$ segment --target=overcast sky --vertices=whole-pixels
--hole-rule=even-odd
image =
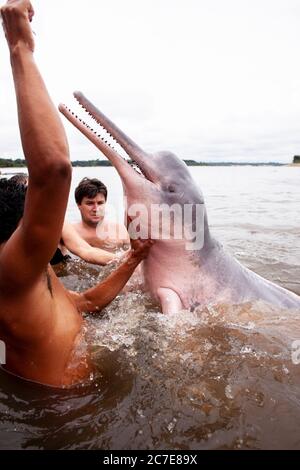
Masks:
[[[202,160],[278,161],[290,162],[294,154],[300,154],[300,0],[104,0],[34,0],[33,4],[36,12],[33,27],[36,34],[36,58],[55,103],[64,102],[71,103],[73,90],[81,90],[106,114],[148,151],[171,150],[181,157]],[[2,32],[0,42],[0,157],[22,157],[17,125],[15,101],[7,49]],[[70,144],[72,159],[102,158],[100,152],[65,121]]]

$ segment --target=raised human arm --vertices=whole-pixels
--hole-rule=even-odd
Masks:
[[[23,149],[29,172],[29,181],[23,218],[18,228],[6,244],[2,252],[0,262],[5,272],[5,278],[9,286],[12,280],[14,285],[26,286],[36,280],[43,272],[57,247],[61,234],[68,197],[71,177],[71,165],[69,159],[68,146],[65,133],[57,112],[49,96],[43,80],[35,63],[33,55],[34,43],[30,23],[34,13],[31,4],[28,0],[9,0],[1,10],[2,19],[9,49],[17,102],[19,124]]]
[[[69,223],[65,223],[63,227],[62,235],[62,239],[65,246],[70,252],[79,257],[85,261],[89,263],[100,265],[105,265],[113,261],[120,259],[120,256],[114,254],[102,249],[93,247],[88,243],[81,237],[73,226]]]
[[[145,241],[137,240],[132,243],[133,247],[127,255],[122,264],[106,279],[96,286],[80,294],[72,292],[71,294],[79,311],[91,313],[100,311],[104,308],[118,295],[142,260],[146,258],[153,243],[153,241],[149,240]]]

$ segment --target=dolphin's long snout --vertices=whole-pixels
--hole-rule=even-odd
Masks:
[[[152,181],[151,175],[152,173],[151,168],[148,162],[149,155],[145,152],[131,139],[122,131],[108,118],[87,99],[80,91],[74,92],[74,97],[80,105],[93,119],[95,126],[101,126],[102,131],[105,130],[110,137],[107,139],[102,137],[100,130],[100,135],[82,119],[81,119],[67,107],[62,104],[59,107],[60,112],[92,142],[96,145],[99,150],[108,158],[124,180],[126,176],[128,177],[132,170],[128,164],[120,155],[116,149],[114,144],[118,144],[134,162],[136,162],[142,173],[149,181]]]
[[[99,124],[103,126],[120,145],[133,160],[136,160],[136,158],[146,158],[147,154],[131,139],[122,131],[108,118],[98,109],[84,96],[82,92],[77,91],[74,92],[74,96],[79,103]]]

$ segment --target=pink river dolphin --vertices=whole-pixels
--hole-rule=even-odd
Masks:
[[[96,122],[93,128],[64,105],[60,105],[59,109],[71,123],[75,126],[108,158],[119,174],[127,201],[127,212],[133,207],[144,208],[149,217],[141,216],[139,221],[141,232],[153,233],[154,216],[149,216],[152,207],[175,207],[179,209],[190,208],[190,217],[188,221],[182,216],[179,220],[182,225],[182,237],[174,237],[174,226],[170,229],[169,237],[158,236],[156,241],[142,267],[146,287],[154,299],[159,302],[164,313],[171,313],[200,306],[223,304],[238,304],[252,301],[261,300],[280,308],[300,309],[300,297],[293,293],[263,278],[242,265],[224,249],[220,243],[211,236],[203,196],[193,179],[186,164],[180,159],[170,152],[161,152],[153,154],[146,153],[128,137],[80,92],[75,92],[74,96],[83,109]],[[138,169],[138,171],[116,151],[116,143],[123,149]],[[101,135],[103,128],[107,131],[105,138]],[[199,242],[193,244],[191,234]],[[112,137],[107,139],[107,133]]]

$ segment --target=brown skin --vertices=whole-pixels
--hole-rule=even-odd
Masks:
[[[63,127],[33,58],[34,44],[30,23],[34,13],[30,2],[26,0],[9,0],[1,10],[5,32],[9,48],[17,100],[19,123],[23,148],[29,171],[29,181],[23,218],[15,232],[8,241],[0,246],[0,339],[6,343],[7,370],[26,379],[58,387],[71,385],[85,378],[90,373],[90,364],[84,355],[80,365],[72,369],[68,368],[75,345],[80,338],[83,321],[82,311],[96,312],[102,309],[119,293],[142,259],[146,257],[152,242],[135,242],[124,263],[103,283],[81,294],[69,293],[60,282],[48,264],[60,241],[70,187],[71,173],[67,141]]]
[[[77,231],[73,225],[69,223],[65,223],[63,228],[62,237],[62,243],[61,248],[64,254],[68,250],[73,254],[79,257],[83,260],[89,263],[100,265],[106,265],[109,263],[120,259],[119,256],[108,251],[94,246],[86,241],[81,234]]]
[[[113,261],[119,260],[120,256],[113,253],[116,249],[130,245],[130,239],[127,231],[124,225],[117,224],[113,222],[104,219],[106,201],[104,195],[100,193],[93,198],[84,197],[78,207],[81,214],[81,222],[75,224],[65,223],[63,228],[62,235],[63,245],[72,253],[78,256],[82,259],[93,264],[105,265]],[[103,231],[105,238],[98,237],[100,231]],[[111,233],[113,236],[106,236]]]

